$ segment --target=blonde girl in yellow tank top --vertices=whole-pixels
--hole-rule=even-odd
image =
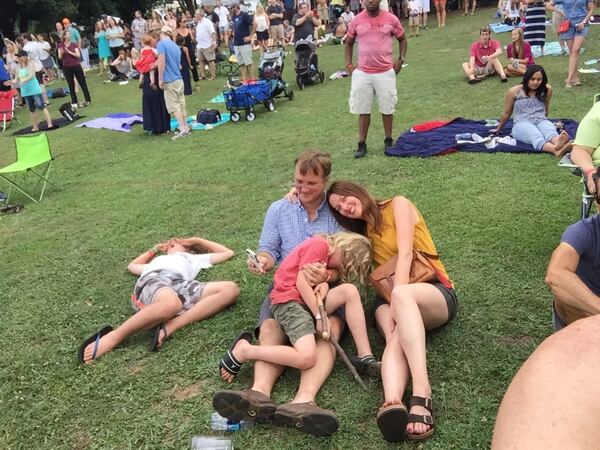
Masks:
[[[396,443],[404,439],[425,440],[433,434],[435,426],[432,410],[432,393],[427,370],[426,351],[426,332],[446,324],[456,314],[457,302],[452,284],[441,261],[436,261],[435,265],[441,282],[408,284],[413,248],[431,254],[437,254],[436,248],[422,216],[414,204],[404,197],[398,196],[383,202],[376,202],[361,185],[347,181],[335,181],[327,191],[327,199],[338,222],[347,229],[366,235],[372,241],[374,265],[379,265],[397,254],[398,260],[395,273],[391,305],[380,299],[375,300],[375,317],[379,330],[386,340],[386,347],[383,354],[381,371],[385,400],[377,415],[377,422],[385,440]],[[402,402],[405,389],[412,379],[412,395],[408,409]]]

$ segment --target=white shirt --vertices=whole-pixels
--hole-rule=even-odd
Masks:
[[[345,22],[348,27],[354,17],[354,13],[351,11],[347,12],[345,12],[341,15],[344,19]]]
[[[23,46],[23,50],[27,52],[29,61],[33,64],[35,71],[38,72],[42,70],[43,66],[40,60],[40,45],[38,42],[30,41]]]
[[[228,17],[229,13],[228,9],[224,6],[221,5],[220,7],[216,7],[213,12],[216,12],[219,17],[219,26],[225,26],[228,22]]]
[[[183,279],[187,281],[194,280],[198,274],[203,269],[212,268],[211,259],[212,254],[193,254],[181,252],[168,255],[162,255],[155,258],[149,263],[144,265],[141,277],[150,272],[163,269],[176,272],[182,275]]]
[[[215,32],[214,26],[212,21],[204,17],[201,21],[197,23],[196,28],[196,34],[197,48],[205,49],[209,48],[213,45],[215,41],[211,35]]]
[[[38,50],[40,60],[43,61],[47,59],[51,56],[50,51],[51,53],[51,48],[50,44],[46,41],[42,42],[44,43],[38,42],[39,45]]]

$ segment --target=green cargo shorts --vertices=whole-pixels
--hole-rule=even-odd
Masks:
[[[293,346],[301,337],[316,333],[313,316],[305,306],[295,301],[291,301],[284,303],[271,305],[271,310],[276,321],[288,337]]]

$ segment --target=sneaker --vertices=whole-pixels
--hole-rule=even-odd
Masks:
[[[388,137],[386,137],[384,141],[384,150],[386,150],[386,151],[394,146],[394,142],[392,138]]]
[[[367,152],[367,146],[365,142],[359,142],[358,144],[358,148],[356,151],[354,155],[356,159],[361,158],[365,156]]]
[[[122,86],[125,85],[126,85],[130,82],[127,80],[122,80],[124,81],[120,81],[118,84]]]
[[[181,138],[184,138],[190,135],[191,134],[191,130],[188,128],[186,129],[181,131],[176,134],[172,137],[172,141],[175,141]]]

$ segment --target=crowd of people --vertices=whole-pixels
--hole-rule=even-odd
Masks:
[[[334,367],[335,351],[326,337],[339,338],[346,327],[350,330],[358,354],[350,359],[359,371],[382,379],[384,399],[375,419],[385,441],[424,440],[433,435],[436,425],[426,353],[426,332],[448,325],[458,312],[458,300],[453,282],[439,257],[426,221],[415,204],[400,195],[378,202],[362,185],[344,179],[329,183],[332,167],[330,155],[319,151],[304,151],[294,161],[294,188],[286,197],[271,204],[266,214],[256,256],[248,258],[248,269],[259,277],[275,273],[259,311],[255,333],[241,332],[219,362],[219,374],[226,382],[233,382],[246,362],[254,361],[252,386],[246,390],[222,390],[212,396],[215,409],[230,420],[273,421],[318,436],[329,436],[340,427],[336,414],[316,405],[316,396]],[[137,10],[130,27],[113,17],[104,16],[94,26],[100,75],[111,74],[110,81],[125,83],[139,74],[145,131],[158,134],[169,131],[171,114],[179,125],[173,141],[190,135],[185,96],[192,93],[191,80],[215,79],[217,56],[225,46],[238,61],[243,82],[254,79],[253,47],[265,52],[269,44],[319,38],[319,27],[330,26],[329,17],[344,31],[334,36],[345,44],[346,69],[351,76],[350,112],[358,116],[358,145],[354,157],[365,157],[373,102],[376,98],[384,125],[384,149],[393,146],[393,116],[397,102],[396,82],[407,57],[407,36],[397,15],[407,14],[412,33],[426,27],[427,11],[415,0],[390,6],[379,0],[348,3],[320,0],[314,5],[270,0],[251,15],[236,3],[228,10],[217,0],[216,7],[179,14],[154,12],[148,21]],[[137,278],[131,299],[135,314],[117,328],[105,327],[81,343],[79,361],[90,364],[138,331],[153,328],[152,349],[158,351],[179,328],[207,318],[234,304],[241,291],[234,281],[200,283],[194,279],[200,271],[232,258],[233,251],[218,243],[197,237],[169,239],[136,257],[127,267]],[[507,50],[508,65],[502,64],[502,47],[485,25],[470,50],[470,59],[462,65],[470,85],[497,74],[504,83],[509,76],[522,77],[521,83],[507,90],[502,117],[491,133],[500,133],[511,117],[513,138],[560,157],[571,150],[573,160],[581,169],[588,190],[600,203],[600,101],[588,112],[574,137],[559,131],[548,119],[553,91],[543,67],[534,63],[531,46],[540,45],[540,34],[528,41],[529,29],[514,28]],[[6,42],[5,58],[10,76],[4,87],[19,86],[37,130],[37,110],[43,111],[48,127],[52,127],[43,83],[57,78],[56,64],[67,81],[73,106],[86,107],[91,101],[84,70],[90,49],[78,29],[66,18],[48,38],[24,33],[14,42]],[[546,281],[555,297],[552,309],[556,331],[600,311],[600,215],[570,225],[550,260]],[[562,1],[560,10],[553,0],[546,7],[569,20],[559,31],[570,56],[566,88],[581,85],[574,69],[593,8],[593,2]],[[361,296],[371,265],[384,268],[389,262],[392,285],[388,296],[378,293],[374,301],[374,319],[386,346],[380,363],[371,351]],[[497,444],[526,438],[527,433],[516,433],[508,412],[524,376],[538,376],[534,363],[529,365],[507,394],[494,438]],[[291,402],[277,406],[271,398],[272,389],[286,366],[300,369],[299,389]],[[418,253],[430,271],[427,279],[410,279]],[[517,24],[517,5],[502,3],[506,18]],[[534,14],[539,3],[528,3],[525,8],[526,24]],[[475,12],[476,2],[464,1],[465,14]],[[445,15],[438,14],[438,26],[445,27]],[[409,385],[412,393],[406,406],[403,401]],[[82,90],[85,101],[78,104],[77,91]],[[435,1],[439,13],[446,3]]]

